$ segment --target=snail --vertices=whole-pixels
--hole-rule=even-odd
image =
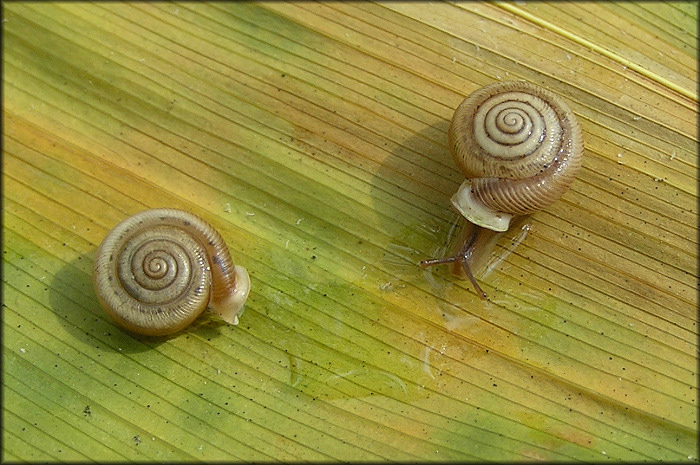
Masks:
[[[228,249],[219,233],[205,221],[191,213],[174,209],[154,209],[144,211],[124,220],[108,233],[98,248],[93,273],[93,284],[100,304],[113,321],[130,332],[152,336],[163,336],[179,331],[193,322],[209,306],[226,322],[236,325],[250,290],[250,280],[246,269],[233,263]]]
[[[448,133],[449,145],[453,159],[466,178],[451,199],[452,207],[470,223],[463,241],[452,256],[420,261],[423,268],[439,264],[452,263],[452,272],[461,277],[466,275],[481,298],[486,299],[487,295],[478,285],[469,265],[481,242],[488,241],[494,243],[493,236],[508,230],[512,220],[533,213],[550,205],[561,197],[573,181],[582,163],[583,153],[583,140],[580,127],[572,111],[562,99],[553,93],[536,85],[521,81],[492,83],[472,93],[456,109]]]

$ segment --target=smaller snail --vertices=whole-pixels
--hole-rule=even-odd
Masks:
[[[454,263],[452,271],[460,277],[466,275],[482,299],[488,297],[474,278],[469,265],[481,242],[495,243],[493,236],[508,229],[513,218],[533,213],[550,205],[560,198],[569,187],[581,166],[583,154],[583,141],[580,127],[573,113],[563,100],[548,90],[526,82],[496,82],[479,89],[466,98],[455,111],[448,134],[449,145],[453,159],[466,178],[450,201],[455,209],[470,222],[467,235],[452,256],[421,261],[421,266],[426,267],[447,263]]]
[[[177,209],[155,209],[144,211],[124,220],[106,235],[97,252],[93,275],[93,283],[99,302],[107,314],[120,326],[131,332],[151,336],[160,336],[177,332],[192,323],[209,306],[226,322],[236,325],[250,290],[250,279],[245,268],[233,264],[229,251],[221,236],[212,226],[193,214]]]

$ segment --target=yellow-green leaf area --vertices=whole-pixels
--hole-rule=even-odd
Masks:
[[[605,3],[201,3],[9,3],[3,4],[3,419],[2,456],[5,461],[452,461],[601,460],[697,462],[697,305],[698,261],[697,2]],[[538,83],[566,99],[582,126],[586,146],[583,170],[561,201],[523,220],[500,238],[476,274],[489,299],[480,301],[470,285],[441,268],[421,269],[420,259],[447,255],[464,223],[450,208],[450,198],[464,179],[450,156],[446,135],[453,111],[466,95],[490,82],[514,79]],[[91,285],[95,250],[109,230],[130,214],[156,207],[182,208],[202,216],[222,234],[236,263],[249,270],[253,287],[239,325],[231,327],[207,313],[187,330],[166,338],[138,338],[117,328],[99,306]]]

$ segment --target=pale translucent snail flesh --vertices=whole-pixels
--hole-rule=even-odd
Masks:
[[[209,224],[194,214],[176,209],[155,209],[143,211],[124,220],[106,235],[97,252],[93,275],[93,283],[100,304],[116,324],[133,333],[154,336],[162,336],[176,332],[190,325],[209,305],[224,321],[236,325],[250,290],[250,280],[246,269],[233,263],[228,249],[220,234]]]
[[[449,146],[455,162],[466,178],[451,200],[453,207],[470,222],[475,225],[454,256],[438,259],[422,260],[421,265],[425,267],[443,263],[459,263],[481,297],[487,297],[474,278],[468,264],[481,235],[507,231],[514,217],[530,214],[549,206],[564,194],[574,179],[581,165],[583,156],[583,141],[581,129],[572,111],[564,101],[553,93],[536,85],[521,81],[495,83],[479,89],[467,97],[455,111],[448,133]]]

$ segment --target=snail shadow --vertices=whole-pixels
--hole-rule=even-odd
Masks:
[[[451,256],[464,242],[471,225],[460,215],[455,212],[451,204],[451,198],[465,178],[454,162],[447,143],[450,120],[441,119],[405,140],[385,159],[373,178],[371,191],[381,228],[391,237],[384,254],[377,265],[393,277],[384,290],[390,290],[398,285],[414,285],[436,296],[434,310],[446,317],[453,313],[462,314],[464,308],[481,308],[492,304],[487,301],[482,301],[473,290],[466,276],[456,277],[447,264],[423,269],[420,264],[421,260]],[[492,274],[526,237],[531,225],[531,217],[520,217],[515,220],[509,230],[503,233],[491,233],[479,240],[469,263],[472,271],[478,281],[488,278],[491,286],[498,289],[500,279]],[[413,213],[409,218],[397,219],[396,215],[380,214],[387,209],[387,204]]]
[[[206,312],[187,328],[177,333],[167,336],[155,337],[136,335],[128,332],[115,325],[100,306],[93,288],[92,277],[92,268],[94,261],[94,253],[83,254],[61,267],[50,282],[49,291],[49,305],[63,332],[73,338],[77,348],[81,350],[89,350],[105,352],[118,352],[135,353],[151,350],[163,343],[186,334],[192,334],[202,338],[211,339],[220,335],[222,326],[229,326],[213,318]]]
[[[438,119],[430,125],[400,142],[384,160],[372,179],[371,195],[380,229],[390,237],[382,256],[374,263],[391,277],[381,288],[386,292],[398,291],[407,286],[418,288],[436,296],[435,300],[425,301],[425,310],[446,316],[458,310],[446,300],[446,295],[458,291],[464,284],[452,278],[447,267],[421,268],[421,260],[444,256],[450,249],[462,225],[461,217],[454,212],[451,206],[450,199],[463,180],[463,176],[453,161],[447,142],[450,119]],[[465,302],[478,302],[476,296],[465,289],[463,298]]]
[[[383,261],[390,272],[405,277],[419,273],[420,268],[417,264],[432,251],[436,242],[440,241],[449,222],[455,218],[450,207],[450,197],[458,189],[463,177],[453,162],[447,144],[447,131],[451,121],[444,119],[439,119],[419,132],[413,134],[396,146],[392,152],[384,159],[373,177],[370,192],[379,228],[391,238]]]

